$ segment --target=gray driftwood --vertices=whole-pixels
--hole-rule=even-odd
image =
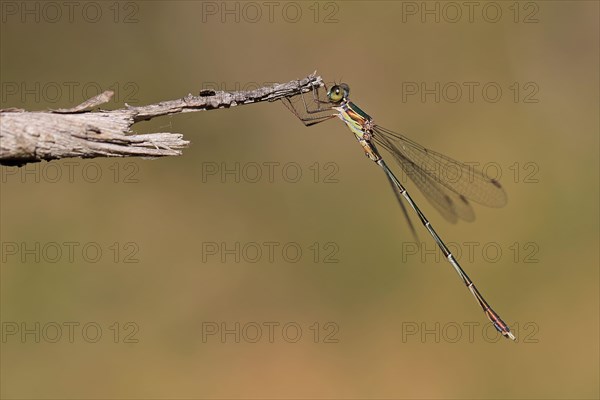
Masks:
[[[203,90],[198,97],[190,94],[183,98],[144,106],[134,107],[126,104],[125,108],[114,110],[90,110],[109,101],[114,92],[107,91],[73,108],[44,111],[27,111],[19,109],[8,109],[0,110],[0,164],[18,166],[43,160],[52,160],[70,157],[92,158],[97,157],[125,157],[129,156],[156,157],[182,155],[181,150],[189,144],[182,134],[174,133],[132,134],[131,127],[137,122],[165,115],[232,107],[238,105],[267,101],[272,101],[310,91],[315,86],[323,86],[321,77],[314,73],[305,78],[250,91],[225,92],[221,91]]]

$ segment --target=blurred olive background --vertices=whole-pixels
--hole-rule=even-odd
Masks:
[[[435,257],[434,244],[420,224],[417,230],[429,253],[412,255],[404,243],[413,239],[383,174],[365,157],[346,128],[337,120],[306,128],[278,102],[164,117],[134,125],[135,132],[181,132],[192,143],[182,156],[154,160],[124,159],[65,160],[2,170],[1,395],[8,398],[599,398],[598,136],[598,2],[478,2],[470,20],[467,5],[439,2],[137,2],[76,3],[71,19],[64,5],[59,16],[43,3],[2,2],[1,41],[2,106],[38,110],[73,106],[101,90],[114,89],[117,95],[105,108],[147,104],[181,97],[204,88],[238,90],[301,78],[316,70],[328,82],[349,82],[353,100],[384,126],[404,133],[422,144],[461,160],[497,166],[510,201],[502,210],[476,206],[477,222],[449,224],[408,184],[444,240],[460,245],[463,267],[518,337],[516,344],[499,338],[450,265]],[[421,82],[430,90],[439,82],[439,102],[431,93],[421,100]],[[472,102],[468,95],[468,82],[475,82]],[[492,101],[497,85],[503,90],[497,102]],[[453,84],[464,90],[456,102]],[[223,171],[238,168],[240,179]],[[298,262],[292,262],[297,248],[303,252]],[[21,15],[24,6],[35,13]],[[491,86],[485,98],[481,88]]]

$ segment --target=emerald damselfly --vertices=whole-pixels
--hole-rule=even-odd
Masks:
[[[505,338],[516,339],[508,326],[486,301],[427,219],[398,178],[394,174],[383,159],[378,147],[385,149],[436,209],[450,222],[455,222],[459,219],[470,221],[474,220],[474,213],[469,200],[491,207],[500,207],[506,204],[507,198],[503,188],[497,180],[488,178],[481,172],[466,164],[424,147],[403,135],[377,125],[370,116],[349,100],[350,89],[346,83],[334,84],[326,93],[325,99],[321,99],[320,86],[313,86],[313,108],[309,107],[303,94],[299,94],[302,100],[303,110],[298,107],[288,97],[281,100],[307,127],[337,117],[342,120],[354,135],[368,158],[381,167],[400,205],[414,237],[417,238],[416,232],[403,201],[407,202],[417,215],[446,258],[475,298],[492,324]]]

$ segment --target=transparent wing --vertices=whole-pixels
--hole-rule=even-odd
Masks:
[[[438,211],[447,220],[452,223],[456,223],[459,218],[469,222],[473,221],[475,217],[473,210],[467,199],[449,190],[422,172],[409,160],[404,157],[396,147],[394,143],[390,142],[386,137],[380,137],[379,144],[392,155],[396,162],[422,192],[426,198]]]
[[[448,209],[447,195],[452,204],[450,208],[456,216],[469,220],[467,216],[470,206],[467,199],[489,207],[503,207],[507,202],[506,193],[498,181],[488,178],[480,171],[470,166],[422,146],[403,135],[375,125],[373,129],[373,140],[392,154],[398,164],[428,198],[431,202]]]

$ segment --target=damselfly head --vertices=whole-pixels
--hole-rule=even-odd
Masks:
[[[350,90],[348,85],[344,83],[340,83],[333,86],[327,91],[327,96],[330,101],[334,103],[338,103],[343,100],[348,98]]]

